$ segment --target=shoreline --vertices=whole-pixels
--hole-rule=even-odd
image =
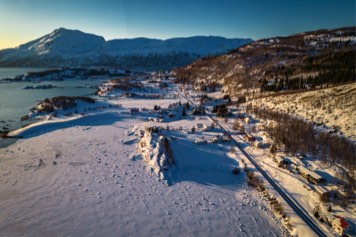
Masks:
[[[7,134],[7,138],[25,138],[23,134],[30,129],[31,129],[44,125],[52,124],[54,125],[56,124],[68,122],[83,117],[83,115],[77,115],[79,116],[75,116],[63,118],[54,118],[56,119],[51,118],[50,120],[46,120],[46,119],[36,122],[28,124],[23,127],[8,132]]]
[[[52,120],[47,120],[35,121],[31,123],[24,125],[20,128],[12,130],[10,130],[1,134],[0,135],[1,140],[0,141],[0,149],[2,148],[6,148],[14,144],[20,139],[26,139],[26,137],[20,134],[26,133],[29,129],[32,129],[38,127],[42,125],[53,124],[53,125],[57,123],[63,123],[80,118],[81,116],[74,116],[76,117],[59,118]],[[10,142],[5,142],[9,140],[14,140]]]

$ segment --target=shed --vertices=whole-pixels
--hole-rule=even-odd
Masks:
[[[132,113],[138,113],[139,112],[139,108],[131,108],[130,111]]]
[[[316,184],[324,181],[324,179],[318,174],[302,166],[298,166],[298,169],[301,175],[310,182],[312,182]]]

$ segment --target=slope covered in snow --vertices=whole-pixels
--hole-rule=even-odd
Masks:
[[[334,132],[339,131],[346,137],[352,140],[356,140],[356,122],[354,118],[356,117],[356,83],[353,83],[345,85],[329,88],[313,91],[309,91],[302,93],[294,93],[277,96],[271,96],[255,99],[252,103],[266,106],[270,109],[299,116],[320,125],[326,125]]]

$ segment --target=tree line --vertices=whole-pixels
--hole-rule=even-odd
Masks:
[[[345,52],[340,52],[333,54],[306,58],[303,62],[303,71],[308,72],[319,72],[315,75],[306,77],[292,77],[293,71],[299,68],[288,68],[277,70],[280,72],[273,76],[274,79],[269,81],[263,78],[260,82],[260,91],[263,92],[272,91],[276,92],[286,90],[298,90],[313,89],[321,86],[325,87],[326,86],[349,82],[356,81],[356,71],[355,67],[356,63],[355,51],[349,51]]]
[[[322,162],[330,162],[342,166],[347,172],[339,175],[341,180],[349,190],[355,190],[356,188],[355,180],[356,172],[356,161],[355,157],[356,151],[356,144],[352,141],[344,137],[324,131],[320,131],[315,128],[312,123],[305,120],[288,114],[270,110],[266,108],[253,107],[249,104],[246,108],[246,113],[253,113],[258,117],[265,120],[274,120],[278,125],[266,127],[267,132],[271,135],[272,139],[279,145],[283,145],[286,152],[294,153],[298,152],[320,158]]]

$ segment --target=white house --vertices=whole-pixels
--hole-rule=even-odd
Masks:
[[[346,232],[351,229],[351,225],[343,218],[339,216],[335,215],[334,214],[334,219],[332,221],[332,228],[341,236],[343,236],[345,233]]]

